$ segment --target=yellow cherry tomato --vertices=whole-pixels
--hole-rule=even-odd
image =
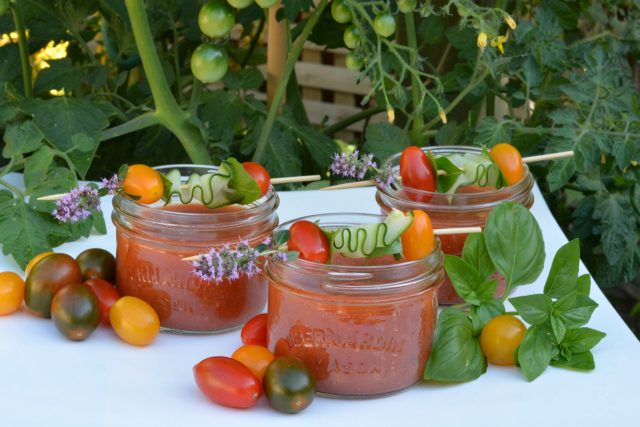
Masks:
[[[240,362],[248,368],[261,382],[268,366],[275,357],[273,353],[266,348],[258,345],[243,345],[236,350],[232,355],[232,358]]]
[[[32,268],[40,261],[49,255],[53,254],[55,252],[48,251],[46,252],[40,253],[30,260],[28,264],[25,269],[25,275],[28,275]]]
[[[481,334],[480,341],[482,350],[489,362],[495,365],[508,366],[515,365],[514,354],[521,342],[526,331],[526,327],[520,319],[510,315],[499,315],[490,320],[483,329]]]
[[[501,171],[509,186],[510,186],[518,182],[522,179],[524,173],[522,157],[517,149],[512,145],[505,143],[496,144],[490,151],[490,154],[492,158]]]
[[[428,215],[423,211],[417,210],[413,210],[414,219],[410,227],[401,234],[401,239],[404,257],[408,260],[416,260],[424,258],[431,254],[435,247],[435,238],[431,221]]]
[[[17,311],[21,306],[24,296],[25,282],[18,274],[11,272],[0,273],[0,315],[6,315]]]
[[[155,170],[148,166],[140,164],[136,164],[128,167],[127,174],[123,182],[123,190],[130,195],[140,197],[136,200],[143,204],[148,204],[156,202],[162,197],[164,190],[164,185],[160,174]]]
[[[124,341],[132,345],[145,346],[152,342],[158,334],[160,325],[158,316],[154,309],[146,302],[138,298],[130,296],[126,296],[117,300],[111,307],[109,314],[110,323],[117,335]]]

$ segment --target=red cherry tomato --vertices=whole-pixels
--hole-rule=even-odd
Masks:
[[[400,160],[400,174],[402,178],[402,184],[406,187],[425,191],[436,192],[436,174],[425,153],[419,148],[414,146],[410,146],[403,151]],[[408,195],[410,199],[420,202],[428,202],[432,196],[420,195],[409,193]]]
[[[309,221],[301,220],[294,223],[289,229],[290,235],[288,242],[288,249],[292,251],[297,251],[300,253],[299,257],[304,260],[322,263],[326,263],[329,258],[329,243],[323,231],[315,224]]]
[[[431,221],[429,217],[425,212],[418,210],[413,210],[414,219],[410,227],[402,233],[401,239],[404,257],[408,260],[418,260],[426,257],[433,252],[435,245],[435,238]]]
[[[256,376],[244,365],[240,362],[231,358],[218,356],[205,359],[195,365],[193,369],[196,382],[202,393],[212,401],[224,406],[239,408],[247,408],[255,405],[262,394],[262,385]]]
[[[267,347],[267,313],[263,313],[255,316],[248,321],[247,322],[242,329],[241,336],[242,343],[246,345],[257,345]]]
[[[111,307],[120,297],[118,290],[113,285],[106,281],[98,278],[87,279],[83,284],[89,288],[94,294],[98,300],[101,319],[101,324],[106,325],[110,325],[109,314]]]
[[[501,143],[495,145],[490,151],[490,155],[501,171],[509,186],[513,185],[522,179],[524,172],[522,158],[518,150],[510,144],[505,143]]]
[[[258,163],[254,162],[245,162],[241,164],[245,170],[254,180],[257,183],[261,190],[262,195],[266,194],[270,186],[271,180],[270,176],[268,172],[263,166]]]

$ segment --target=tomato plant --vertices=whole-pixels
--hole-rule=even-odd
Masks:
[[[24,296],[25,282],[18,274],[11,272],[2,272],[0,275],[0,315],[5,315],[10,314],[18,310],[21,306]]]
[[[261,313],[251,318],[243,327],[241,331],[241,339],[244,345],[259,345],[267,348],[268,335],[267,324],[268,317],[267,313]]]
[[[113,283],[115,280],[116,261],[114,256],[110,252],[100,248],[91,248],[82,252],[75,258],[80,268],[82,276],[82,280],[97,278],[102,279],[108,282]]]
[[[238,9],[242,9],[250,6],[253,2],[253,0],[227,0],[228,3],[232,6]]]
[[[516,317],[509,315],[500,315],[491,319],[482,330],[480,340],[482,350],[490,363],[497,365],[510,366],[514,366],[514,354],[521,342],[526,331],[526,327],[522,321]]]
[[[505,143],[500,143],[491,148],[490,155],[499,168],[508,185],[514,185],[522,179],[524,172],[522,158],[518,150],[512,145]]]
[[[409,188],[432,192],[436,192],[436,175],[433,168],[426,155],[419,147],[411,146],[403,150],[400,159],[400,174],[402,178],[402,185]],[[416,194],[409,192],[407,196],[413,200],[427,203],[432,197],[428,195]]]
[[[36,264],[47,256],[54,253],[51,251],[48,251],[41,253],[31,259],[27,265],[25,269],[25,275],[28,275],[32,269]]]
[[[376,16],[373,22],[373,27],[375,32],[382,37],[389,37],[395,32],[396,28],[396,22],[394,17],[389,13],[384,13]]]
[[[331,6],[331,14],[334,20],[339,23],[343,24],[347,23],[351,21],[351,13],[348,7],[343,0],[333,0]]]
[[[10,0],[0,0],[0,16],[3,16],[9,10],[10,4]]]
[[[157,201],[162,197],[164,190],[164,184],[160,175],[157,171],[147,165],[139,164],[135,164],[128,167],[126,176],[122,184],[123,191],[132,196],[136,197],[138,202],[145,204],[153,203]]]
[[[83,284],[91,290],[97,298],[100,312],[100,320],[103,325],[110,325],[109,314],[111,308],[120,297],[118,290],[110,283],[104,280],[96,278],[86,280]]]
[[[202,33],[211,38],[217,38],[227,36],[235,23],[235,10],[224,0],[208,0],[202,7],[198,15],[198,24]]]
[[[398,8],[400,12],[404,13],[408,13],[412,12],[415,8],[417,4],[417,0],[398,0]]]
[[[221,405],[236,408],[247,408],[255,405],[262,394],[262,387],[260,382],[246,366],[234,359],[219,356],[205,359],[194,366],[193,370],[196,383],[202,393],[210,400]]]
[[[241,164],[243,167],[256,182],[260,188],[262,195],[265,195],[268,191],[271,184],[271,178],[267,170],[263,166],[258,163],[254,162],[245,162]]]
[[[197,47],[193,53],[191,59],[191,69],[194,76],[203,83],[212,83],[220,81],[226,75],[229,65],[229,58],[224,48],[204,43]]]
[[[255,0],[256,4],[262,8],[265,9],[269,8],[276,4],[277,0]]]
[[[346,56],[345,63],[346,67],[351,70],[356,71],[360,70],[363,66],[364,65],[364,61],[361,55],[360,54],[351,52]]]
[[[408,260],[416,260],[424,258],[433,252],[435,245],[435,238],[432,224],[430,218],[424,211],[414,210],[413,212],[414,218],[412,223],[409,228],[402,233],[401,238],[404,257]]]
[[[259,345],[253,345],[244,345],[235,350],[231,357],[244,365],[262,382],[265,373],[268,366],[273,360],[275,358],[274,354],[264,347]]]
[[[362,36],[356,26],[352,26],[348,27],[344,32],[343,39],[345,46],[350,49],[355,49],[359,47],[361,43]]]
[[[268,367],[265,373],[264,380],[264,389],[266,394],[272,407],[284,413],[297,413],[308,407],[312,402],[315,396],[315,381],[309,371],[301,360],[293,357],[283,356],[276,358]]]
[[[55,326],[62,335],[71,340],[76,341],[81,341],[87,338],[97,327],[100,321],[100,312],[97,298],[89,288],[81,284],[76,283],[65,286],[56,293],[51,304],[51,315]]]
[[[125,296],[117,300],[111,307],[109,315],[110,322],[113,329],[122,340],[130,344],[140,346],[145,346],[151,343],[155,339],[159,332],[160,325],[158,316],[154,309],[146,302],[138,298],[130,296]]]
[[[326,236],[319,226],[309,221],[303,220],[294,222],[289,229],[290,235],[288,242],[288,249],[292,251],[297,251],[300,253],[299,257],[304,260],[322,263],[326,263],[329,259],[329,244]]]

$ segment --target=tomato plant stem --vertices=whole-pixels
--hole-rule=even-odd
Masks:
[[[323,11],[328,4],[328,0],[320,0],[315,9],[309,16],[308,20],[303,30],[294,42],[288,55],[284,70],[275,92],[273,100],[270,106],[266,120],[259,137],[255,153],[252,160],[256,162],[260,163],[264,156],[268,139],[275,121],[280,105],[280,103],[286,91],[287,83],[306,41],[317,23]]]
[[[9,183],[2,178],[0,178],[0,186],[2,186],[14,193],[20,200],[24,199],[24,194],[21,190],[14,186]]]
[[[421,132],[424,124],[421,101],[421,82],[417,75],[411,73],[411,80],[412,106],[413,107],[412,116],[412,128],[410,133],[413,144],[421,147],[423,138]],[[413,13],[409,12],[404,14],[407,39],[407,44],[410,49],[410,61],[412,66],[419,69],[417,40]]]
[[[32,77],[29,54],[28,51],[28,41],[24,22],[22,14],[22,5],[19,1],[11,7],[18,38],[19,50],[20,51],[21,67],[23,81],[24,93],[26,97],[32,97],[33,93],[32,88]]]
[[[158,124],[160,122],[156,112],[148,112],[138,116],[127,122],[117,126],[105,130],[102,135],[101,141],[105,141],[111,139],[130,133]]]
[[[323,133],[327,135],[332,135],[336,133],[361,120],[366,119],[374,115],[384,112],[386,109],[381,106],[376,106],[357,113],[331,125],[322,130],[322,134]]]

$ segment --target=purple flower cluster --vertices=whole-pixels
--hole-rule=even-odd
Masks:
[[[73,189],[56,201],[56,207],[52,213],[55,218],[62,222],[69,222],[74,223],[88,218],[91,214],[91,209],[100,211],[100,198],[97,189],[83,186]]]
[[[376,172],[373,177],[373,178],[378,186],[384,189],[388,189],[395,181],[392,169],[390,163],[386,162],[385,163],[382,168],[376,170]]]
[[[114,174],[112,177],[108,178],[102,178],[102,188],[106,189],[108,192],[108,194],[114,194],[122,187],[122,183],[119,179],[117,174]]]
[[[330,170],[333,174],[348,178],[354,178],[360,180],[364,178],[371,168],[375,169],[377,166],[373,159],[373,155],[369,154],[360,156],[359,151],[355,150],[353,153],[347,154],[346,153],[334,154],[333,161],[330,166]]]
[[[243,273],[250,277],[262,271],[257,264],[257,258],[261,255],[258,251],[252,248],[247,241],[243,241],[233,249],[227,244],[218,249],[212,248],[198,260],[192,262],[193,270],[194,274],[204,280],[219,282],[224,279],[235,280]]]

